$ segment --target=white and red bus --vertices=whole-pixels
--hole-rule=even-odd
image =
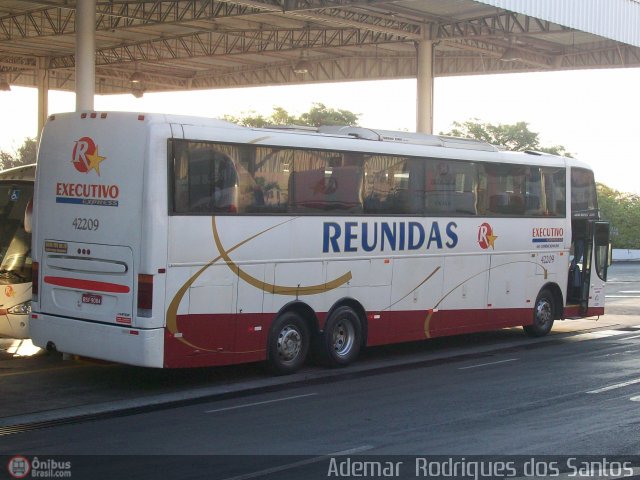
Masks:
[[[32,270],[31,247],[31,234],[28,224],[25,229],[25,222],[30,222],[32,202],[35,174],[35,165],[26,165],[0,171],[0,337],[23,339],[29,338],[29,315],[31,311],[31,280]]]
[[[218,120],[147,114],[86,112],[51,116],[44,130],[39,149],[34,225],[34,293],[31,326],[34,344],[72,354],[149,367],[213,366],[267,360],[277,373],[290,373],[301,367],[313,347],[327,365],[340,366],[353,362],[362,347],[518,326],[534,337],[548,334],[555,319],[603,314],[608,245],[608,224],[599,221],[593,171],[576,160],[543,154],[506,152],[481,142],[399,132],[375,131],[356,127],[307,129],[258,129],[241,127]]]

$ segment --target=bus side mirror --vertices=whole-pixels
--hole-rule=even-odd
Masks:
[[[596,221],[594,225],[595,261],[595,265],[597,274],[602,280],[606,281],[608,267],[611,263],[612,259],[612,250],[609,238],[610,227],[608,222],[604,222]]]
[[[33,198],[31,198],[28,202],[25,210],[24,221],[24,228],[25,232],[31,234],[32,232],[32,227],[33,205]]]
[[[596,247],[608,246],[610,243],[609,234],[610,226],[608,222],[595,222],[595,228],[594,237]]]

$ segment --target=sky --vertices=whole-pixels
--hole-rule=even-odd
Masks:
[[[640,194],[639,162],[640,142],[640,69],[605,69],[572,71],[435,78],[434,83],[434,133],[450,131],[453,122],[474,119],[495,124],[510,124],[522,121],[527,122],[530,130],[539,133],[542,146],[561,145],[574,156],[590,164],[594,169],[597,180],[621,191]],[[307,112],[314,102],[324,103],[327,107],[348,110],[360,115],[359,125],[371,128],[416,131],[416,79],[246,88],[164,93],[146,93],[140,100],[128,95],[95,96],[96,111],[124,111],[174,113],[217,118],[227,114],[238,116],[252,112],[269,115],[275,105],[297,115]],[[37,93],[35,89],[15,87],[9,92],[0,92],[0,150],[14,152],[21,146],[25,138],[37,136]],[[49,114],[75,110],[75,93],[51,91],[49,95]]]

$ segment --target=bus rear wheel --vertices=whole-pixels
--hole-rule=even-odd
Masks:
[[[531,337],[542,337],[549,333],[554,323],[555,305],[555,300],[551,292],[547,289],[543,289],[539,293],[535,303],[533,314],[533,323],[523,327],[525,334]]]
[[[283,375],[294,373],[304,364],[309,350],[310,340],[309,328],[303,318],[295,312],[286,312],[277,318],[271,328],[268,343],[268,356],[269,368],[274,374]]]
[[[342,367],[346,366],[356,359],[360,350],[362,339],[362,327],[360,319],[357,313],[351,308],[347,306],[341,306],[331,313],[325,324],[320,340],[320,352],[323,361],[327,366],[334,367]]]

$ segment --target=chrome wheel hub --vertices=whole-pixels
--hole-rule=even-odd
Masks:
[[[287,326],[279,333],[277,344],[277,351],[280,358],[284,361],[290,361],[296,358],[302,347],[302,336],[298,330],[291,326]]]
[[[347,355],[351,350],[353,346],[355,337],[355,331],[351,322],[338,321],[335,326],[332,333],[332,341],[333,347],[337,355],[342,356]]]
[[[553,319],[552,305],[547,299],[543,299],[538,302],[536,309],[536,324],[540,326],[545,326],[550,323]]]

